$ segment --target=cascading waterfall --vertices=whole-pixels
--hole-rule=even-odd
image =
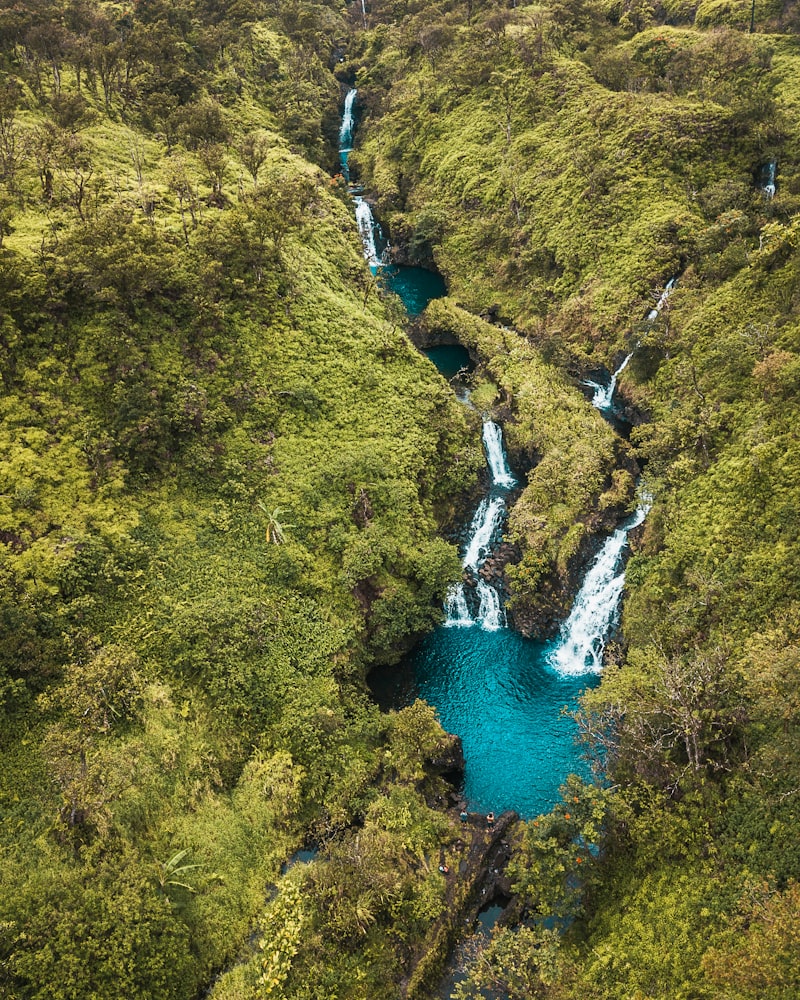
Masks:
[[[586,384],[594,386],[595,392],[591,402],[598,409],[602,411],[607,410],[611,407],[618,377],[625,370],[633,355],[631,351],[624,359],[612,376],[608,386],[602,386],[597,383],[591,382],[587,380]]]
[[[601,672],[603,654],[607,638],[616,621],[626,573],[620,565],[629,532],[642,523],[649,509],[649,503],[643,503],[631,518],[618,528],[606,541],[586,575],[576,598],[570,615],[562,627],[559,641],[548,657],[550,665],[561,675],[574,675]]]
[[[674,276],[666,285],[654,308],[650,310],[647,317],[648,321],[652,322],[656,320],[667,302],[676,282],[676,278]]]
[[[479,570],[490,554],[493,541],[506,515],[506,505],[503,495],[490,495],[482,499],[473,516],[461,565],[469,575],[476,578],[474,589],[478,606],[474,619],[470,613],[466,583],[453,585],[448,592],[444,606],[447,626],[464,626],[479,624],[484,630],[493,631],[506,627],[505,617],[498,591],[479,576]],[[492,487],[504,491],[514,486],[516,481],[509,468],[503,445],[501,428],[491,420],[485,419],[482,433],[487,463],[492,479]]]
[[[505,514],[505,503],[502,497],[487,498],[482,500],[474,515],[470,530],[470,537],[462,563],[464,568],[477,571],[489,554],[493,538],[500,525]]]
[[[365,259],[374,273],[381,267],[381,259],[377,251],[376,240],[377,227],[372,214],[369,204],[357,195],[354,199],[356,219],[363,246]]]
[[[477,585],[479,604],[477,619],[483,629],[490,631],[495,631],[504,627],[506,623],[498,591],[481,578]]]
[[[470,614],[466,599],[464,583],[451,585],[445,598],[444,607],[446,618],[445,624],[449,626],[471,626],[475,623]]]
[[[776,172],[777,164],[776,160],[770,160],[765,169],[766,180],[762,188],[767,200],[772,200],[776,192]]]
[[[344,109],[339,133],[340,153],[350,152],[352,144],[352,136],[354,124],[354,105],[357,94],[357,89],[353,88],[348,91],[345,100]]]
[[[377,248],[377,240],[380,235],[380,229],[375,221],[369,204],[351,188],[357,224],[363,247],[364,257],[373,273],[377,273],[383,262]],[[354,125],[354,110],[357,93],[357,88],[351,88],[346,96],[339,134],[339,147],[340,161],[344,177],[350,181],[348,158],[352,146]]]
[[[492,484],[505,488],[511,488],[517,483],[508,466],[506,457],[503,447],[501,428],[494,422],[488,419],[484,421],[482,435],[487,462],[492,476]]]
[[[608,385],[604,386],[592,380],[586,379],[583,384],[595,390],[591,401],[593,406],[602,412],[607,413],[613,409],[613,399],[618,378],[628,365],[640,343],[637,341],[635,348],[624,359],[612,376]],[[650,323],[656,320],[667,302],[678,278],[673,277],[667,283],[654,308],[650,310],[647,319]]]

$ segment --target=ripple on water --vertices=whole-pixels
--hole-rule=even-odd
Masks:
[[[392,691],[386,689],[387,678],[376,679],[376,695],[380,701],[407,702],[418,695],[436,707],[444,729],[461,736],[467,764],[464,791],[472,809],[486,812],[513,809],[526,819],[547,811],[560,799],[559,789],[570,772],[588,776],[588,769],[574,740],[577,726],[561,709],[575,707],[580,693],[600,680],[593,676],[561,677],[547,666],[547,655],[553,645],[526,639],[509,629],[489,633],[479,628],[451,629],[438,627],[410,655],[400,673],[391,677]]]

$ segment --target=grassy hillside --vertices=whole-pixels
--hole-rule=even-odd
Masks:
[[[427,708],[383,717],[364,694],[365,670],[437,622],[444,587],[460,572],[455,549],[437,536],[460,492],[473,487],[477,462],[474,434],[448,387],[388,315],[364,262],[347,193],[316,165],[331,162],[341,90],[329,70],[330,55],[346,29],[338,10],[319,4],[271,14],[253,9],[219,12],[201,5],[44,5],[8,6],[2,13],[2,300],[0,316],[3,391],[0,508],[2,768],[0,992],[9,997],[192,997],[242,948],[288,856],[308,839],[336,845],[352,822],[395,826],[374,849],[382,867],[405,867],[401,911],[385,902],[364,925],[343,923],[336,933],[357,953],[363,928],[402,925],[410,948],[444,906],[443,888],[425,866],[449,828],[425,803],[442,789],[424,762],[449,751],[449,742]],[[329,915],[322,888],[303,918],[324,937]],[[354,891],[347,873],[331,863],[326,892]],[[392,982],[401,956],[388,953],[372,980]],[[418,862],[401,861],[410,834]]]
[[[552,816],[528,825],[515,871],[528,914],[520,927],[497,933],[457,995],[478,997],[486,987],[512,997],[794,997],[799,941],[791,923],[800,872],[791,830],[797,821],[800,762],[795,751],[798,619],[797,472],[798,341],[796,104],[798,60],[792,8],[756,7],[756,32],[747,33],[750,8],[546,4],[513,8],[477,4],[418,8],[399,25],[383,23],[364,39],[362,77],[370,109],[365,141],[353,161],[410,255],[438,263],[456,300],[474,311],[496,316],[576,377],[636,349],[619,387],[636,423],[630,439],[655,502],[630,565],[621,646],[600,687],[586,697],[580,724],[613,790],[574,789]],[[556,531],[564,508],[545,505],[537,526],[542,538]],[[672,276],[677,288],[655,321],[646,317]],[[766,197],[764,164],[777,159],[777,194]],[[562,476],[574,475],[577,451],[564,450]],[[564,937],[551,935],[554,913],[570,926]],[[503,344],[488,365],[508,370]],[[517,382],[509,391],[519,409],[525,396]]]

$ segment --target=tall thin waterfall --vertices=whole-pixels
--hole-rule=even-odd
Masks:
[[[777,165],[776,160],[771,160],[766,166],[765,170],[766,180],[762,188],[767,200],[772,200],[776,192],[776,169]]]
[[[370,267],[376,269],[381,266],[381,260],[378,254],[376,244],[376,225],[369,204],[358,196],[354,198],[356,219],[364,250],[364,256]]]
[[[601,672],[603,654],[608,636],[617,619],[620,599],[625,582],[625,571],[620,565],[629,532],[643,521],[649,509],[649,504],[642,504],[636,513],[608,538],[586,575],[574,603],[570,616],[562,626],[559,641],[548,657],[551,666],[559,673],[572,675]]]
[[[509,468],[503,447],[502,434],[501,428],[491,420],[485,420],[483,426],[483,440],[487,462],[492,476],[493,485],[509,488],[515,485],[516,481]]]
[[[641,343],[637,341],[634,350],[628,353],[618,368],[613,374],[608,385],[604,386],[592,380],[584,380],[583,384],[594,389],[594,394],[591,401],[593,406],[603,412],[609,412],[613,407],[613,399],[619,375],[623,372]],[[667,302],[678,277],[673,277],[667,283],[655,306],[648,314],[647,321],[652,322],[656,320]]]
[[[349,152],[352,144],[352,137],[354,122],[354,105],[357,94],[357,89],[353,88],[348,91],[345,99],[344,110],[339,135],[340,152]]]
[[[669,297],[674,287],[676,280],[674,276],[666,285],[654,308],[650,310],[647,319],[651,322],[655,321],[666,304]]]
[[[492,631],[503,628],[506,623],[499,592],[479,575],[480,568],[491,553],[492,545],[506,515],[505,498],[501,495],[490,495],[482,499],[473,516],[461,565],[467,574],[475,580],[474,586],[469,587],[464,583],[452,585],[445,600],[446,626],[466,626],[478,624],[484,629]],[[502,432],[499,426],[491,421],[484,420],[483,434],[487,463],[492,476],[493,489],[506,490],[515,485],[516,481],[509,469],[502,442]],[[474,618],[470,610],[470,603],[477,608]]]

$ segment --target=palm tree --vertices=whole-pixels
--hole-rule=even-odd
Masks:
[[[179,851],[167,861],[160,864],[157,878],[160,890],[169,896],[168,889],[173,888],[180,888],[194,894],[197,889],[179,879],[184,877],[186,872],[203,867],[200,863],[181,865],[182,860],[189,854],[190,849],[186,848]]]
[[[286,540],[285,533],[285,529],[295,527],[295,525],[282,523],[279,519],[283,512],[283,508],[277,507],[270,511],[263,502],[257,500],[257,506],[267,515],[268,521],[265,531],[265,536],[267,543],[271,542],[274,544],[284,544]]]

